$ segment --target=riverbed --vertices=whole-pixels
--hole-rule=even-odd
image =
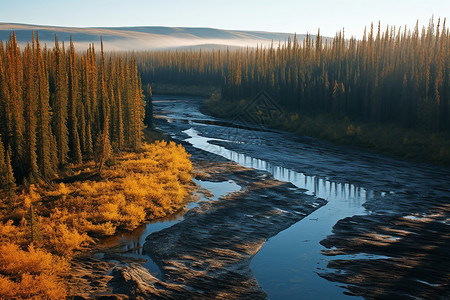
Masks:
[[[287,299],[341,299],[358,296],[370,299],[390,298],[446,298],[449,294],[450,262],[447,254],[450,250],[450,194],[449,190],[450,176],[447,169],[385,156],[370,150],[347,147],[250,124],[214,118],[201,112],[202,98],[175,96],[154,96],[155,125],[187,149],[195,166],[197,191],[185,208],[173,216],[146,224],[131,233],[124,233],[102,242],[106,251],[95,254],[96,258],[116,264],[116,255],[111,255],[112,248],[121,253],[121,262],[110,271],[117,292],[164,299],[184,297],[194,298]]]
[[[347,265],[373,262],[373,266],[394,259],[398,254],[389,250],[385,252],[368,248],[360,252],[341,248],[336,252],[337,244],[332,246],[324,241],[333,234],[333,228],[341,220],[351,221],[352,217],[385,219],[427,215],[428,211],[449,203],[450,195],[448,187],[450,180],[448,169],[428,165],[385,156],[370,150],[346,147],[274,130],[263,131],[248,124],[238,124],[211,117],[200,112],[202,98],[161,96],[155,98],[155,111],[158,116],[157,125],[175,139],[188,142],[195,148],[215,154],[235,162],[245,167],[268,172],[274,179],[291,183],[306,194],[326,200],[327,204],[292,226],[270,238],[252,260],[251,269],[259,284],[271,299],[301,298],[345,298],[355,293],[344,289],[351,282],[340,277],[343,282],[336,283],[328,280],[340,278],[327,266],[334,261],[346,261]],[[444,208],[440,215],[431,221],[443,226],[440,238],[445,238],[448,227],[448,211]],[[385,236],[388,245],[401,240],[395,235]],[[429,283],[428,286],[439,286],[441,290],[446,290],[446,282]],[[416,282],[421,279],[411,278]],[[337,274],[344,272],[338,269]],[[360,292],[364,297],[369,295]]]

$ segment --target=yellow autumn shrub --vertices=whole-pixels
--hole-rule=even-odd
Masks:
[[[21,250],[18,245],[11,243],[7,243],[0,246],[0,273],[4,275],[14,276],[24,274],[26,273],[36,275],[43,273],[58,275],[62,274],[67,270],[69,266],[66,260],[57,256],[55,256],[50,253],[38,248],[36,248],[32,245],[28,246],[28,251]]]
[[[185,198],[193,169],[188,155],[182,146],[163,141],[144,145],[140,153],[127,153],[115,158],[116,164],[102,172],[102,178],[97,179],[47,185],[31,185],[20,194],[9,209],[8,216],[0,210],[0,299],[63,299],[66,294],[61,276],[68,268],[68,262],[75,251],[83,249],[93,242],[92,236],[104,236],[116,234],[117,228],[132,230],[148,219],[159,218],[176,212],[185,205]],[[35,230],[43,237],[35,242],[25,250]],[[28,212],[32,205],[36,216],[32,223]],[[90,173],[87,162],[85,172]]]
[[[15,299],[20,300],[24,299],[44,300],[53,299],[57,300],[61,299],[65,299],[67,295],[65,287],[61,282],[57,276],[53,275],[42,274],[38,275],[22,274],[18,280],[12,280],[7,277],[0,275],[0,299]]]
[[[68,262],[64,259],[30,245],[27,251],[22,250],[18,245],[11,243],[0,244],[0,299],[63,299],[66,295],[65,287],[61,285],[59,277],[65,274],[69,268]]]
[[[85,233],[80,233],[76,228],[70,227],[63,223],[57,224],[48,224],[44,226],[43,231],[45,238],[46,245],[52,249],[52,252],[62,256],[70,256],[74,250],[79,250],[88,245],[92,241],[90,237]]]

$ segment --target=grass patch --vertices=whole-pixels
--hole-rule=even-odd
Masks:
[[[166,216],[171,214],[185,206],[185,200],[191,180],[192,166],[188,155],[182,146],[172,142],[158,141],[151,144],[145,144],[139,152],[123,153],[108,162],[100,177],[92,161],[72,169],[71,176],[64,177],[50,186],[42,184],[25,187],[13,198],[3,198],[0,207],[0,298],[29,299],[60,299],[65,297],[64,277],[70,260],[79,251],[85,249],[94,243],[96,237],[101,237],[115,234],[119,230],[132,230],[147,220]]]

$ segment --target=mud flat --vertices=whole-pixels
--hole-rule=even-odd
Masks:
[[[367,299],[450,299],[450,204],[438,204],[426,212],[407,215],[386,215],[376,214],[369,216],[356,216],[339,221],[334,227],[333,234],[320,243],[329,249],[322,254],[333,256],[338,255],[357,255],[361,253],[382,256],[385,258],[372,260],[362,259],[336,259],[329,262],[328,267],[336,271],[321,274],[325,279],[346,284],[348,294],[362,296]]]
[[[450,299],[449,225],[450,221],[450,170],[386,157],[366,150],[343,147],[306,138],[298,138],[283,132],[261,131],[249,133],[247,129],[233,126],[201,114],[198,110],[201,99],[160,96],[155,109],[161,117],[157,121],[161,129],[183,145],[192,156],[195,167],[197,183],[206,183],[233,192],[224,197],[213,197],[208,201],[200,201],[185,214],[153,230],[145,230],[138,234],[139,239],[124,250],[113,246],[99,250],[103,255],[80,259],[78,272],[72,279],[88,293],[79,296],[109,299],[131,298],[182,299],[188,298],[257,299],[265,298],[288,299],[299,297],[313,299],[341,299],[356,295],[371,299]],[[129,253],[142,248],[140,255],[130,257]]]
[[[127,257],[113,248],[96,249],[103,253],[102,257],[91,256],[78,259],[73,263],[76,271],[71,280],[83,292],[77,294],[79,299],[87,298],[110,299],[136,298],[145,299],[202,298],[209,297],[222,298],[259,299],[266,298],[266,294],[259,286],[250,269],[251,259],[259,250],[267,239],[297,222],[318,208],[326,204],[325,200],[306,195],[292,184],[275,180],[266,172],[243,167],[218,156],[192,147],[186,143],[187,150],[193,154],[192,158],[198,179],[216,182],[232,180],[241,186],[241,190],[227,195],[217,200],[203,201],[186,213],[181,222],[148,236],[144,245],[144,251],[160,268],[162,275],[158,278],[143,266],[143,261]]]
[[[267,239],[290,226],[327,202],[324,200],[306,195],[289,183],[280,182],[271,178],[267,173],[243,167],[233,162],[218,162],[214,160],[194,159],[195,169],[204,178],[210,181],[221,181],[231,179],[241,186],[241,191],[230,194],[219,200],[205,203],[185,214],[183,222],[148,236],[144,245],[145,250],[160,267],[164,274],[163,281],[157,294],[151,291],[151,295],[170,298],[181,296],[191,298],[202,298],[206,297],[252,299],[265,298],[266,294],[259,286],[250,269],[250,261]],[[202,156],[216,157],[211,154],[202,153]],[[174,285],[178,286],[176,290],[170,289]]]

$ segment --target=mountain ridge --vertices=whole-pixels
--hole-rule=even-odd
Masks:
[[[100,37],[104,42],[105,50],[120,50],[124,51],[135,50],[158,50],[184,48],[203,49],[203,44],[205,49],[221,49],[228,47],[255,47],[259,45],[267,46],[271,43],[278,44],[294,38],[295,33],[220,29],[205,27],[177,27],[155,26],[132,26],[110,27],[71,27],[0,22],[0,40],[7,41],[14,30],[19,44],[25,44],[31,40],[33,30],[38,32],[42,44],[53,44],[56,33],[60,42],[68,42],[71,35],[74,44],[86,47],[91,43],[100,44]],[[297,34],[297,40],[302,41],[307,34]]]

